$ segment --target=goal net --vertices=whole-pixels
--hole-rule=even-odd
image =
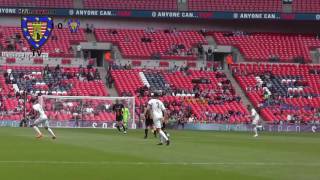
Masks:
[[[106,97],[84,96],[60,96],[44,95],[39,97],[39,101],[47,115],[50,121],[50,126],[54,127],[75,128],[73,127],[86,128],[115,128],[115,114],[112,108],[117,101],[127,107],[129,111],[129,116],[127,126],[132,129],[136,129],[135,116],[135,101],[134,97]]]

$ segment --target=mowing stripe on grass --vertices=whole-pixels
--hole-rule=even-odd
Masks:
[[[231,166],[238,165],[259,166],[320,166],[320,163],[296,163],[274,162],[132,162],[110,161],[101,161],[97,162],[81,161],[0,161],[0,166],[6,165],[19,164],[32,164],[53,165],[79,165],[83,166],[100,165],[133,165],[137,166],[146,165],[184,165],[188,166],[191,165],[212,166]]]

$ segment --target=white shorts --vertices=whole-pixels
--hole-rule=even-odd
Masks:
[[[162,126],[162,118],[155,118],[154,120],[153,118],[154,126],[154,127],[158,129],[159,127],[161,130]]]
[[[49,120],[46,118],[39,118],[35,120],[33,124],[38,126],[39,124],[43,124],[45,128],[46,127],[49,127]]]
[[[253,125],[258,125],[259,121],[259,117],[255,117],[252,122]]]

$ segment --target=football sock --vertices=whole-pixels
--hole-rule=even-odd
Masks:
[[[145,129],[145,137],[149,136],[148,135],[148,129]]]
[[[55,134],[53,132],[51,128],[49,128],[47,129],[49,133],[50,133],[52,137],[55,137]]]
[[[159,131],[160,137],[161,138],[163,138],[166,142],[168,139],[168,138],[165,133],[161,130]]]
[[[258,135],[257,127],[254,127],[254,130],[253,128],[255,135]]]
[[[34,129],[38,135],[42,134],[37,126],[33,126]]]
[[[155,131],[153,131],[154,137],[158,136],[157,135],[157,132]]]
[[[122,126],[124,131],[126,131],[126,128],[123,124]]]
[[[160,142],[163,143],[164,143],[164,139],[161,135],[160,137]]]
[[[116,126],[119,132],[121,132],[120,126],[118,125]]]

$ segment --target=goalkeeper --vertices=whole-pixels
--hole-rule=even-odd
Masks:
[[[130,112],[127,106],[126,106],[122,109],[123,113],[123,126],[126,128],[124,129],[128,129],[128,121],[130,117]]]

